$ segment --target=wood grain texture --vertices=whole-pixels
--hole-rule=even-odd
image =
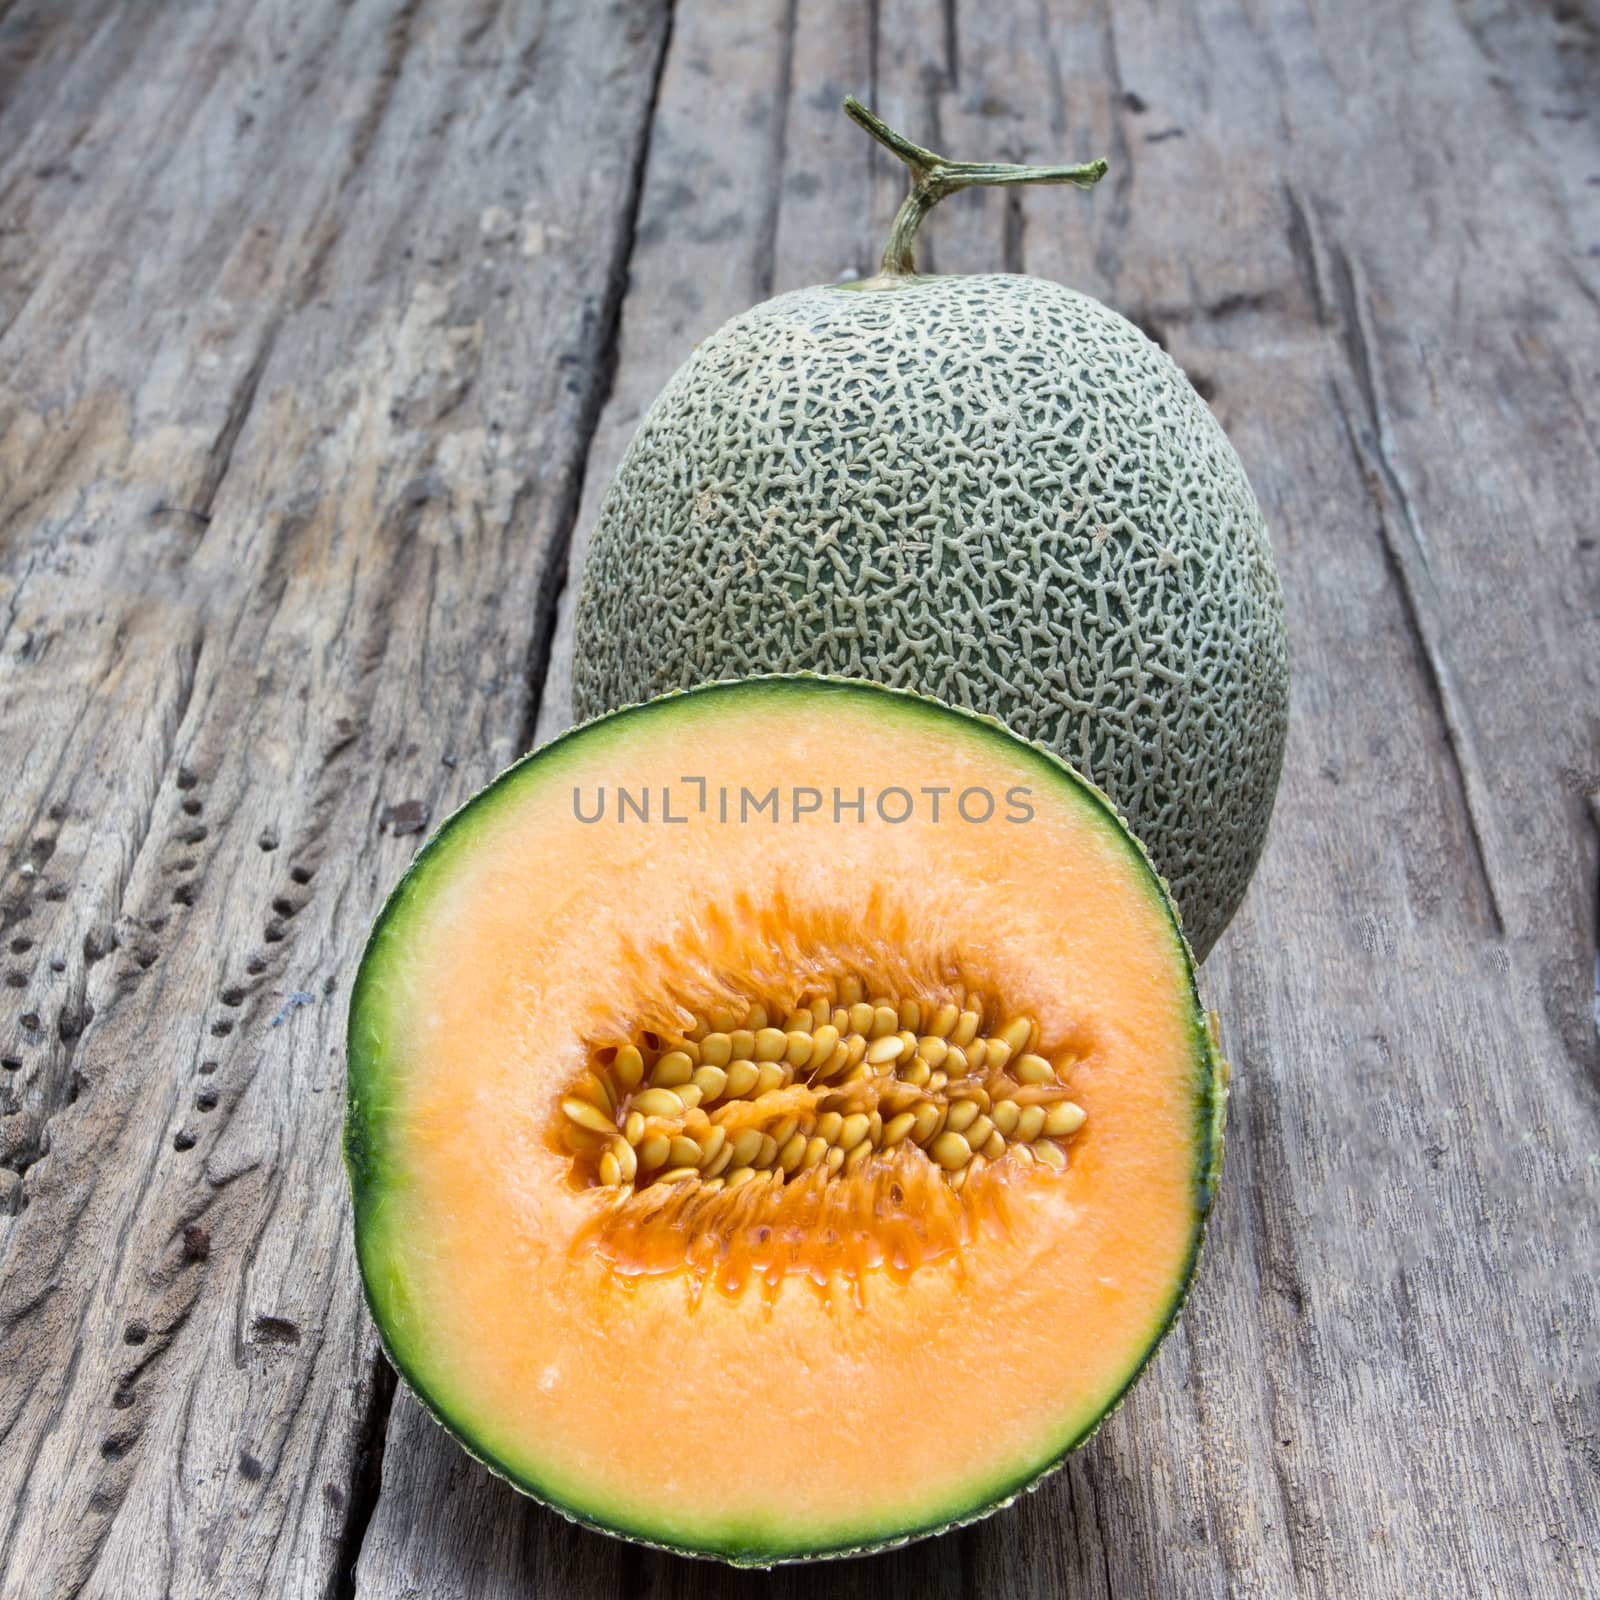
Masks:
[[[1177,11],[1066,0],[684,1],[623,3],[130,6],[0,7],[0,749],[0,1199],[0,1594],[457,1596],[701,1594],[1567,1596],[1600,1591],[1600,1325],[1595,1279],[1600,1113],[1593,984],[1600,839],[1600,339],[1600,23],[1591,6],[1200,4]],[[571,583],[550,626],[569,530],[575,557],[636,420],[696,339],[768,292],[872,270],[902,177],[836,110],[848,90],[951,155],[1112,160],[1099,192],[969,192],[927,225],[924,267],[1030,270],[1100,295],[1169,346],[1230,430],[1268,514],[1288,596],[1296,675],[1291,746],[1271,842],[1245,909],[1202,975],[1236,1068],[1228,1169],[1201,1276],[1182,1323],[1122,1412],[1038,1494],[976,1529],[818,1574],[731,1575],[577,1531],[489,1476],[384,1381],[355,1283],[337,1152],[343,997],[375,906],[418,842],[407,819],[441,815],[526,741],[566,725]]]
[[[418,842],[413,823],[454,805],[518,749],[605,366],[666,13],[652,3],[475,8],[359,0],[354,5],[121,8],[64,20],[59,48],[38,14],[8,13],[3,43],[41,63],[30,129],[7,147],[6,386],[0,416],[0,661],[5,1013],[0,1019],[0,1151],[9,1205],[0,1238],[0,1595],[329,1595],[347,1583],[363,1469],[389,1391],[356,1286],[339,1152],[344,998],[371,915]]]

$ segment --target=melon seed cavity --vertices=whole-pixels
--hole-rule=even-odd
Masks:
[[[810,988],[791,1003],[757,996],[700,1010],[677,1032],[642,1026],[633,1039],[592,1042],[588,1066],[561,1098],[556,1132],[579,1188],[601,1190],[611,1203],[590,1233],[619,1271],[644,1274],[690,1268],[696,1291],[709,1278],[731,1293],[757,1275],[772,1289],[787,1272],[805,1272],[821,1285],[838,1268],[859,1288],[861,1268],[882,1264],[897,1278],[973,1238],[977,1211],[994,1210],[1002,1180],[1062,1174],[1087,1115],[1067,1087],[1074,1053],[1043,1051],[1037,1021],[967,989],[931,996],[873,994],[859,975],[847,974]]]

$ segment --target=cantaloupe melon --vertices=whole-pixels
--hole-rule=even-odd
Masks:
[[[439,829],[394,892],[371,937],[351,1000],[346,1145],[361,1269],[372,1314],[397,1369],[438,1419],[491,1467],[573,1519],[654,1544],[752,1565],[881,1547],[982,1515],[1032,1485],[1114,1407],[1175,1316],[1193,1270],[1220,1163],[1224,1073],[1169,896],[1101,792],[995,723],[873,685],[773,677],[670,696],[575,730],[514,766]]]
[[[1289,669],[1281,594],[1265,527],[1241,463],[1209,409],[1172,360],[1131,323],[1087,295],[1026,275],[921,276],[911,257],[916,227],[939,197],[974,182],[1093,181],[1103,167],[1045,168],[956,164],[903,140],[854,103],[852,113],[910,165],[914,181],[876,278],[785,293],[732,320],[695,350],[644,417],[600,507],[577,609],[574,690],[576,714],[585,718],[676,687],[763,672],[808,670],[868,677],[999,717],[1026,738],[1045,742],[1110,793],[1171,884],[1191,943],[1203,959],[1241,901],[1265,839],[1286,737]]]

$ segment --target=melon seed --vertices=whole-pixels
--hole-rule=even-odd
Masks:
[[[898,1020],[901,1029],[915,1034],[920,1022],[921,1008],[915,999],[907,998],[902,1000],[899,1007]]]
[[[1012,1074],[1021,1084],[1044,1084],[1054,1080],[1054,1070],[1048,1061],[1036,1054],[1026,1053],[1019,1057],[1012,1068]]]
[[[664,1136],[656,1135],[643,1141],[637,1148],[637,1157],[640,1168],[649,1170],[661,1166],[667,1159],[670,1147],[670,1141]]]
[[[684,1103],[673,1090],[665,1088],[653,1087],[635,1094],[631,1108],[647,1116],[673,1117],[681,1115],[684,1109]]]
[[[775,1062],[784,1057],[788,1047],[787,1035],[777,1028],[763,1027],[755,1035],[754,1043],[755,1047],[754,1059],[760,1062]]]
[[[570,1092],[573,1097],[587,1100],[608,1116],[614,1112],[615,1104],[613,1096],[609,1088],[592,1072],[586,1071],[580,1073]]]
[[[784,1067],[774,1061],[764,1061],[757,1070],[756,1095],[763,1095],[785,1084],[788,1076]]]
[[[633,1146],[625,1140],[613,1141],[609,1153],[618,1166],[620,1181],[631,1183],[637,1174],[637,1157]]]
[[[883,1065],[897,1061],[907,1051],[904,1039],[896,1034],[875,1039],[868,1048],[865,1059],[871,1065]]]
[[[767,1027],[769,1019],[766,1008],[759,1004],[753,1004],[749,1009],[745,1019],[745,1027],[754,1032],[758,1032]]]
[[[728,1033],[717,1032],[709,1034],[700,1042],[700,1053],[702,1063],[709,1066],[725,1067],[732,1058],[732,1044]]]
[[[1081,1107],[1071,1101],[1057,1103],[1047,1109],[1043,1125],[1044,1133],[1054,1137],[1067,1136],[1077,1131],[1086,1120],[1086,1114]]]
[[[1024,1016],[1014,1016],[994,1037],[1001,1038],[1013,1056],[1020,1050],[1026,1050],[1034,1031],[1034,1025]]]
[[[571,1096],[561,1101],[561,1109],[570,1120],[588,1131],[603,1134],[610,1134],[616,1131],[613,1121],[587,1100]]]
[[[865,1036],[873,1029],[874,1009],[867,1001],[861,1001],[849,1006],[847,1016],[849,1032]]]
[[[849,1060],[849,1048],[845,1042],[841,1042],[821,1066],[815,1069],[815,1077],[823,1079],[831,1079],[844,1069]]]
[[[899,1017],[897,1009],[886,1003],[879,1003],[874,1008],[869,1037],[876,1039],[896,1033],[899,1027]]]
[[[914,1114],[914,1139],[919,1144],[926,1144],[932,1137],[942,1122],[944,1113],[941,1107],[931,1101],[920,1106]]]
[[[665,1090],[672,1090],[682,1083],[687,1083],[694,1074],[694,1063],[683,1050],[669,1050],[650,1070],[650,1082]]]
[[[889,1122],[884,1125],[882,1136],[882,1144],[884,1148],[891,1148],[901,1142],[911,1131],[916,1119],[912,1112],[906,1111],[894,1116]]]
[[[975,1150],[984,1146],[992,1134],[996,1131],[995,1125],[988,1115],[980,1115],[963,1131],[969,1143]]]
[[[1045,1114],[1044,1107],[1037,1105],[1029,1105],[1020,1110],[1016,1131],[1016,1138],[1026,1143],[1031,1143],[1038,1138],[1044,1126]]]
[[[982,1042],[985,1047],[984,1064],[991,1073],[1003,1070],[1013,1053],[1010,1046],[1003,1037],[992,1037]]]
[[[966,1140],[960,1133],[946,1129],[931,1145],[930,1153],[944,1170],[953,1172],[965,1166],[970,1159],[972,1152]]]
[[[734,1135],[730,1142],[733,1154],[733,1163],[738,1166],[749,1166],[760,1148],[763,1136],[760,1130],[754,1127],[745,1127]]]
[[[959,1133],[971,1125],[979,1115],[979,1109],[976,1103],[970,1100],[962,1100],[952,1104],[947,1115],[946,1128]]]
[[[1043,1140],[1033,1146],[1037,1159],[1060,1171],[1067,1167],[1067,1157],[1058,1145],[1048,1140]]]
[[[643,1080],[644,1065],[641,1053],[635,1046],[630,1044],[619,1049],[612,1064],[611,1073],[621,1087],[628,1092],[637,1088]]]
[[[668,1158],[674,1167],[698,1166],[702,1163],[703,1153],[701,1147],[692,1139],[680,1135],[670,1139]]]
[[[866,1114],[854,1113],[843,1118],[837,1140],[838,1145],[848,1151],[865,1139],[869,1131],[870,1119]]]
[[[753,1030],[742,1028],[730,1032],[730,1045],[734,1059],[752,1059],[754,1055],[755,1037]]]
[[[714,1101],[723,1094],[727,1083],[727,1073],[721,1066],[705,1065],[696,1069],[691,1080],[692,1084],[700,1090],[704,1101]]]
[[[816,1165],[826,1157],[829,1149],[828,1141],[819,1136],[813,1136],[807,1141],[802,1164],[803,1168],[808,1169]]]
[[[799,1068],[808,1064],[812,1058],[815,1050],[814,1040],[810,1032],[793,1029],[785,1033],[786,1045],[784,1058],[791,1067]]]
[[[990,1160],[996,1160],[1007,1150],[1007,1144],[1004,1136],[997,1128],[989,1134],[988,1139],[983,1147],[983,1154]]]
[[[602,1184],[613,1186],[619,1185],[621,1181],[621,1169],[615,1155],[609,1150],[601,1156],[598,1168],[599,1177]]]
[[[1014,1132],[1017,1125],[1020,1108],[1013,1100],[1001,1100],[993,1106],[991,1114],[993,1122],[1002,1134],[1008,1136]]]
[[[755,1064],[747,1059],[734,1060],[728,1068],[724,1093],[730,1099],[745,1098],[756,1085],[758,1074]]]
[[[792,1174],[800,1167],[805,1155],[808,1142],[806,1136],[803,1132],[796,1131],[788,1138],[779,1151],[778,1162],[786,1174]]]
[[[1033,1026],[1029,1019],[1020,1017],[1012,1020],[998,1031],[998,1039],[1007,1045],[1009,1054],[1015,1055],[1025,1049],[1031,1041]]]
[[[948,1038],[960,1016],[959,1008],[953,1004],[947,1003],[937,1009],[927,1023],[927,1030],[929,1035],[940,1038]]]

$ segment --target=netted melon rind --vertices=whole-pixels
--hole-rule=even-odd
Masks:
[[[1260,511],[1232,446],[1176,365],[1130,323],[1091,298],[1034,277],[992,275],[920,279],[886,290],[821,287],[782,295],[731,321],[696,350],[647,413],[601,506],[578,610],[573,699],[580,718],[704,682],[770,672],[810,671],[871,679],[998,717],[1021,736],[1052,748],[1111,794],[1173,887],[1191,943],[1202,959],[1239,905],[1263,845],[1281,765],[1287,720],[1288,665],[1281,593]]]

